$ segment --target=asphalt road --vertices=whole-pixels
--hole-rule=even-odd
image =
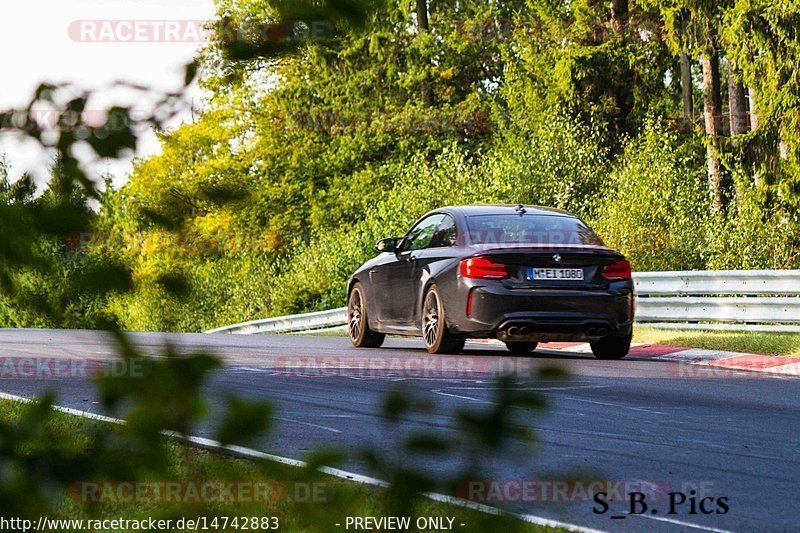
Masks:
[[[482,458],[483,480],[498,480],[484,489],[514,489],[514,482],[526,481],[529,494],[509,490],[503,506],[516,511],[609,531],[788,531],[800,531],[800,506],[797,499],[797,483],[800,478],[800,380],[743,372],[712,372],[686,363],[641,359],[601,362],[588,355],[541,351],[524,358],[508,357],[503,349],[469,344],[463,356],[429,356],[415,339],[389,339],[381,350],[353,350],[344,337],[256,336],[139,333],[131,335],[142,348],[155,354],[165,342],[184,349],[210,349],[226,362],[209,383],[207,396],[213,411],[220,409],[228,392],[273,401],[277,408],[276,428],[252,447],[287,457],[302,458],[313,450],[332,447],[351,452],[371,447],[398,461],[409,462],[443,476],[452,474],[462,463],[454,457],[434,460],[410,457],[396,448],[397,437],[419,430],[455,437],[457,410],[485,410],[493,407],[498,369],[515,371],[515,388],[540,392],[551,404],[547,413],[517,408],[514,422],[535,432],[539,442],[533,449],[513,438],[504,450]],[[18,361],[111,360],[115,349],[103,332],[32,330],[0,330],[5,367],[0,384],[2,392],[30,397],[50,388],[59,392],[59,405],[101,413],[89,378],[72,371],[54,378],[45,371],[23,377],[12,375]],[[608,513],[594,514],[595,502],[580,497],[580,485],[570,485],[570,503],[563,503],[564,493],[539,501],[530,501],[554,486],[548,482],[568,477],[585,480],[606,480],[610,488],[645,491],[651,497],[647,514],[627,516],[628,502],[612,502]],[[400,389],[407,395],[435,402],[436,410],[407,416],[395,427],[380,416],[379,404],[388,392]],[[688,501],[669,516],[665,491],[694,491],[700,497],[726,498],[728,511],[693,514]],[[536,378],[538,367],[557,364],[573,375],[568,382]],[[362,474],[375,475],[355,458],[342,467]],[[208,424],[196,430],[198,436],[210,436]],[[658,487],[658,497],[651,496],[652,486]]]

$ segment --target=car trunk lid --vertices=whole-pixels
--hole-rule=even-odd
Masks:
[[[509,289],[570,289],[575,290],[602,289],[608,287],[608,281],[602,277],[603,266],[610,265],[623,258],[621,254],[607,248],[598,246],[546,247],[495,246],[482,248],[476,255],[492,257],[492,261],[506,265],[508,277],[501,282]]]

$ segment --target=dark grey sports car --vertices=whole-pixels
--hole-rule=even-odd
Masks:
[[[459,353],[467,337],[496,338],[504,342],[511,352],[522,354],[533,351],[539,341],[588,341],[596,358],[619,359],[628,353],[631,341],[634,299],[630,265],[620,253],[606,247],[597,235],[579,218],[562,210],[533,206],[476,206],[442,207],[421,217],[404,237],[382,239],[374,246],[379,254],[359,268],[348,281],[348,316],[350,340],[356,347],[379,347],[387,334],[422,336],[429,353]]]

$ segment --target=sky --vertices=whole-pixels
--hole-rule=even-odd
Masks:
[[[3,73],[0,77],[0,109],[16,108],[26,105],[35,89],[42,82],[72,82],[84,89],[101,91],[86,107],[100,110],[110,103],[133,104],[135,110],[145,111],[148,104],[127,91],[107,89],[109,83],[120,80],[147,85],[160,90],[178,90],[182,84],[184,68],[203,45],[204,38],[199,32],[202,22],[211,18],[214,11],[213,0],[5,0],[0,21],[0,48],[3,52]],[[0,131],[0,151],[12,165],[12,180],[29,170],[40,186],[45,182],[52,155],[44,151],[33,141],[21,142],[18,135]],[[115,185],[123,183],[132,166],[129,159],[121,162],[95,161],[89,166],[95,177],[108,170],[115,175]],[[158,153],[160,148],[154,134],[147,132],[136,156]],[[201,108],[203,96],[195,86],[187,94],[187,101]],[[186,110],[176,117],[171,126],[193,119],[188,104]]]

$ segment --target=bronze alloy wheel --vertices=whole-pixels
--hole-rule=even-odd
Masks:
[[[440,323],[439,318],[439,304],[438,295],[432,290],[427,293],[423,310],[423,334],[425,342],[427,348],[434,346],[439,336]]]
[[[426,293],[422,311],[422,329],[423,337],[427,351],[434,354],[457,353],[462,352],[466,337],[452,334],[447,327],[445,317],[445,312],[440,295],[436,286],[431,286]]]
[[[356,283],[351,290],[348,300],[347,313],[347,317],[348,335],[353,345],[357,347],[380,347],[385,339],[385,335],[371,330],[368,323],[366,301],[364,295],[364,290],[360,283]]]

